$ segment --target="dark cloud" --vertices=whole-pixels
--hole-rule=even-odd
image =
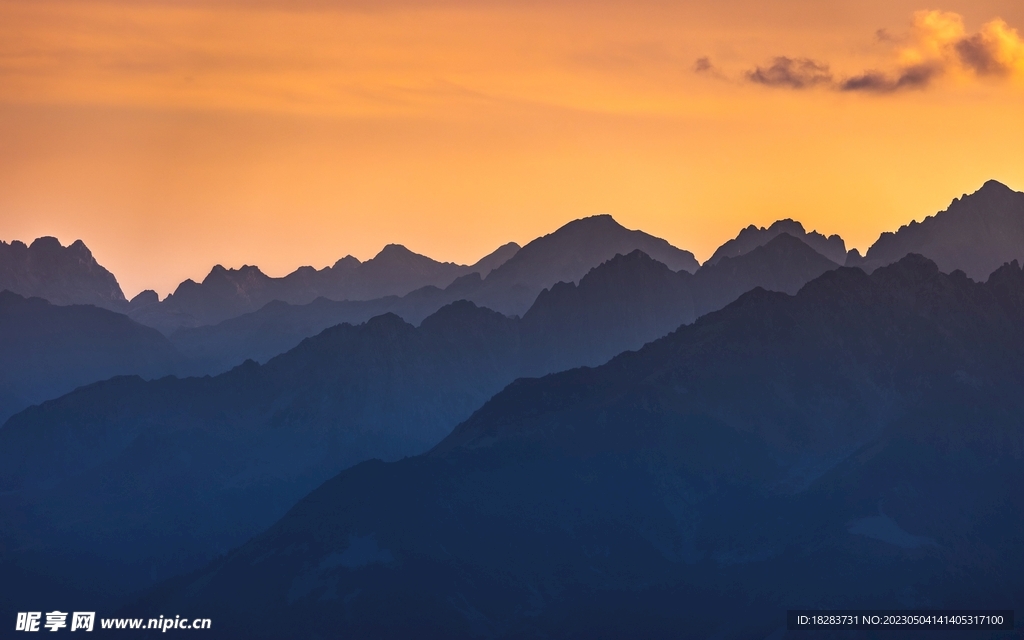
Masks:
[[[868,71],[860,75],[849,78],[839,83],[838,90],[852,92],[859,91],[881,93],[889,93],[906,89],[920,89],[924,88],[945,70],[940,66],[923,64],[906,68],[897,75],[892,76],[876,71]]]
[[[955,49],[963,65],[971,69],[980,76],[1002,76],[1009,75],[1011,70],[1005,63],[998,58],[999,51],[998,44],[978,33],[960,40],[955,44]]]
[[[759,66],[745,74],[747,79],[751,82],[768,86],[801,89],[823,84],[832,84],[833,77],[827,64],[817,62],[807,58],[795,59],[782,56],[773,59],[772,64],[767,67]]]
[[[715,78],[721,80],[728,80],[727,74],[723,73],[723,71],[711,61],[710,57],[706,56],[702,56],[695,61],[692,68],[693,72],[703,76]]]

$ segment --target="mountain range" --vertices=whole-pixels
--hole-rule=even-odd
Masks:
[[[148,291],[126,302],[115,280],[79,241],[66,248],[52,238],[0,246],[0,309],[0,415],[13,414],[0,429],[0,597],[7,606],[105,607],[134,598],[126,613],[200,612],[230,622],[217,631],[224,637],[622,637],[786,637],[778,612],[792,607],[1011,608],[1024,602],[1019,541],[1023,512],[1024,321],[1024,195],[992,180],[936,215],[880,237],[865,256],[792,220],[742,230],[701,267],[690,253],[601,215],[577,220],[521,247],[510,242],[471,267],[437,262],[393,244],[365,264],[349,257],[324,270],[306,268],[272,279],[255,267],[213,270],[201,284],[188,281],[164,301]],[[744,602],[745,616],[731,615],[734,602]]]
[[[520,321],[463,301],[447,305],[414,327],[392,313],[376,317],[362,325],[336,325],[261,366],[251,360],[219,376],[148,381],[126,376],[89,386],[16,415],[0,431],[0,493],[6,495],[6,519],[21,524],[2,533],[10,549],[33,543],[29,550],[0,555],[0,566],[32,575],[49,591],[53,575],[68,583],[70,574],[88,576],[92,593],[113,597],[226,551],[261,530],[304,494],[339,470],[369,458],[397,459],[427,450],[505,385],[522,375],[541,375],[564,368],[601,363],[623,350],[637,348],[696,317],[706,277],[674,271],[636,250],[598,266],[576,283],[562,283],[544,292]],[[836,266],[793,237],[784,235],[745,256],[728,259],[703,273],[744,271],[738,263],[748,263],[747,276],[729,284],[744,287],[790,282],[790,290]],[[82,557],[120,563],[117,579],[106,582],[82,569]]]
[[[164,301],[157,301],[154,292],[145,292],[133,303],[130,314],[134,319],[169,333],[179,328],[213,324],[256,310],[273,301],[280,301],[292,304],[305,304],[321,297],[334,300],[365,300],[402,295],[423,287],[446,287],[459,277],[474,274],[486,275],[515,255],[520,247],[514,243],[507,243],[471,266],[436,261],[395,244],[388,245],[372,259],[362,262],[351,256],[346,256],[332,266],[317,270],[311,267],[302,267],[282,278],[273,278],[264,274],[256,266],[244,266],[239,269],[227,269],[217,264],[200,284],[186,279]]]
[[[755,289],[725,308],[604,365],[517,381],[495,396],[427,454],[389,463],[366,461],[324,483],[261,535],[200,571],[166,583],[126,611],[149,617],[159,611],[189,611],[232,622],[223,637],[467,638],[472,637],[785,637],[785,610],[791,608],[1018,608],[1024,603],[1024,551],[1018,541],[1024,522],[1024,273],[1017,262],[1000,268],[982,285],[957,272],[946,276],[924,257],[911,255],[870,275],[850,267],[827,272],[792,296]]]
[[[618,278],[605,284],[602,292],[580,307],[572,323],[578,327],[569,340],[586,340],[590,346],[604,341],[608,348],[585,347],[586,357],[580,352],[568,359],[576,364],[598,364],[625,348],[634,348],[727,303],[756,286],[792,293],[822,272],[838,266],[787,233],[770,247],[757,247],[748,254],[726,259],[719,264],[700,268],[695,275],[683,270],[676,271],[635,248],[628,255],[640,254],[657,265],[657,275],[640,270],[620,269],[601,270],[604,276]],[[260,310],[213,325],[180,330],[170,337],[183,356],[192,361],[199,372],[221,372],[249,358],[262,363],[326,328],[344,322],[357,324],[384,313],[393,313],[415,325],[445,305],[467,298],[482,306],[487,292],[493,293],[498,287],[488,288],[487,279],[465,277],[445,288],[425,287],[407,295],[367,301],[332,301],[321,298],[307,305],[269,304]],[[573,272],[563,272],[567,279],[540,290],[523,316],[524,323],[529,325],[554,299],[565,305],[575,305]],[[610,340],[610,316],[622,316],[623,327],[634,327],[643,340]],[[658,313],[657,329],[638,330],[645,314]],[[564,348],[549,351],[551,357],[564,357]],[[573,228],[563,228],[551,235],[576,232]]]

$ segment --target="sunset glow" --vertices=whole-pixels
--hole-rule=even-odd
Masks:
[[[904,1],[821,3],[790,0],[769,6],[747,0],[708,3],[618,2],[310,2],[94,2],[0,1],[0,240],[55,235],[66,244],[81,237],[130,295],[148,287],[166,295],[184,278],[201,279],[213,264],[255,264],[279,276],[301,265],[324,266],[349,253],[365,260],[391,241],[440,260],[471,262],[508,240],[524,243],[573,219],[602,212],[694,252],[702,260],[743,225],[790,217],[862,249],[884,231],[933,213],[990,178],[1024,189],[1024,5],[1016,1],[950,2],[937,8]]]

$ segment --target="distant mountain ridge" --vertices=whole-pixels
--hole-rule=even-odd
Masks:
[[[552,335],[551,340],[566,341],[546,351],[548,360],[540,370],[526,365],[523,374],[572,366],[600,364],[623,349],[635,348],[728,303],[755,286],[794,294],[807,281],[837,266],[801,241],[784,234],[748,253],[700,268],[694,276],[683,269],[677,272],[637,249],[625,256],[619,254],[591,270],[580,282],[587,280],[589,286],[579,289],[574,281],[561,282],[542,290],[523,316],[524,327],[549,314],[548,304],[557,304],[576,327],[573,333]],[[170,338],[182,354],[195,362],[199,371],[221,372],[249,358],[262,362],[297,345],[303,339],[341,322],[357,324],[384,313],[394,313],[415,325],[445,305],[468,298],[483,306],[481,291],[499,292],[502,288],[484,289],[486,281],[475,274],[461,278],[444,290],[428,286],[407,295],[368,301],[330,301],[322,298],[302,307],[273,302],[260,310],[213,325],[178,331]],[[587,299],[580,299],[577,294],[587,291]],[[596,284],[601,278],[609,278],[602,286]],[[629,332],[635,332],[635,339],[626,338]]]
[[[536,239],[521,248],[510,242],[470,267],[432,261],[397,245],[389,245],[375,258],[362,264],[350,256],[323,271],[303,268],[281,279],[268,278],[254,266],[231,271],[217,266],[200,285],[187,280],[163,302],[138,308],[130,315],[140,322],[157,327],[170,336],[176,329],[210,325],[257,310],[274,300],[295,304],[307,304],[319,297],[337,301],[374,301],[390,296],[404,296],[423,288],[452,289],[457,297],[446,299],[423,316],[456,299],[466,299],[508,315],[522,315],[540,292],[558,282],[576,282],[591,269],[617,255],[639,249],[675,270],[695,271],[699,266],[693,255],[649,234],[624,228],[607,214],[572,221],[549,234]]]
[[[318,298],[359,301],[401,296],[424,287],[446,288],[457,282],[462,296],[511,316],[524,314],[540,291],[559,282],[577,282],[589,269],[614,256],[638,249],[676,271],[695,272],[699,265],[692,255],[644,232],[627,230],[606,214],[573,221],[552,233],[528,243],[529,250],[520,255],[520,246],[509,242],[471,266],[438,262],[397,245],[387,245],[376,257],[363,263],[350,255],[321,270],[303,266],[283,278],[271,278],[252,265],[230,270],[217,265],[200,284],[187,279],[162,303],[153,291],[144,291],[127,303],[114,276],[97,263],[81,240],[65,248],[55,238],[38,238],[30,247],[20,242],[0,243],[0,288],[62,304],[94,304],[131,314],[136,320],[170,334],[179,328],[210,325],[257,310],[272,300],[304,305]],[[914,252],[934,259],[943,271],[962,270],[975,280],[982,280],[1002,263],[1023,257],[1020,247],[1024,240],[1024,195],[992,179],[974,193],[955,200],[946,211],[882,234],[863,257],[854,249],[847,253],[841,236],[808,232],[794,219],[779,220],[767,227],[748,226],[716,250],[704,266],[716,265],[722,258],[743,255],[783,233],[796,237],[833,262],[872,270]]]
[[[40,297],[59,305],[90,304],[105,308],[121,308],[126,301],[122,291],[114,275],[98,264],[90,251],[80,239],[65,247],[54,237],[40,237],[28,245],[18,241],[7,243],[0,240],[0,291],[7,290],[26,297]]]
[[[527,311],[541,291],[560,282],[577,282],[593,268],[619,254],[626,254],[639,250],[675,271],[694,272],[700,267],[692,253],[675,247],[664,240],[639,231],[626,229],[608,214],[587,217],[570,222],[551,233],[531,241],[505,263],[490,273],[466,298],[486,307],[508,315],[521,315]]]
[[[302,267],[282,278],[273,278],[262,273],[258,267],[246,265],[238,269],[227,269],[217,264],[200,284],[188,279],[163,301],[136,305],[129,314],[138,321],[153,326],[168,334],[179,328],[214,324],[256,310],[275,300],[295,304],[306,304],[320,297],[336,300],[364,300],[403,295],[425,286],[446,287],[459,277],[472,273],[489,273],[516,253],[520,247],[514,243],[507,243],[471,266],[436,261],[396,244],[388,244],[372,259],[362,262],[351,256],[340,259],[333,266],[318,270],[308,267]]]
[[[947,209],[925,219],[919,223],[914,221],[894,232],[883,232],[862,258],[854,252],[846,264],[871,270],[895,262],[909,253],[918,253],[934,260],[943,272],[961,270],[974,280],[983,281],[1002,264],[1016,260],[1024,260],[1024,193],[1015,191],[995,180],[988,180],[978,191],[953,200]]]
[[[806,232],[802,224],[789,218],[774,222],[768,228],[751,225],[741,230],[737,237],[728,241],[719,247],[709,259],[705,262],[704,266],[714,265],[725,257],[735,257],[749,252],[765,244],[781,234],[785,233],[802,241],[819,253],[834,262],[841,265],[846,262],[847,252],[843,239],[838,235],[825,236],[815,231]]]

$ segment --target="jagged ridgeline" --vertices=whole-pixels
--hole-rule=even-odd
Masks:
[[[133,612],[203,609],[231,622],[223,637],[344,636],[369,637],[678,636],[680,628],[723,638],[765,637],[780,630],[776,612],[792,606],[1014,606],[1021,603],[1020,554],[1012,538],[1021,528],[1022,350],[1024,195],[992,181],[929,219],[881,236],[865,256],[792,220],[745,228],[700,267],[690,253],[603,216],[577,220],[522,247],[508,243],[472,266],[438,262],[393,244],[365,263],[349,257],[326,269],[303,268],[283,278],[270,278],[254,267],[215,269],[202,283],[187,282],[164,301],[145,291],[130,302],[80,241],[64,248],[54,238],[0,246],[0,317],[0,419],[17,412],[0,430],[0,569],[4,602],[26,604],[45,596],[75,606],[111,607],[134,601]],[[722,615],[731,600],[748,604],[747,619]]]

